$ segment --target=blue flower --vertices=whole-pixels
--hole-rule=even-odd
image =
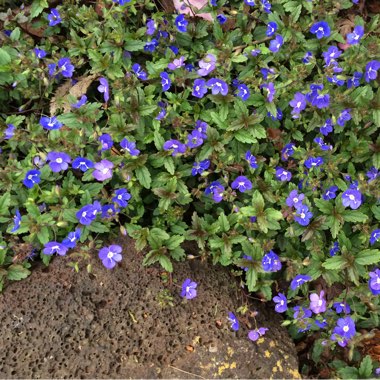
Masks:
[[[106,78],[103,77],[99,79],[100,84],[97,88],[97,90],[101,93],[103,93],[105,103],[106,102],[108,102],[109,98],[109,84]]]
[[[269,46],[269,50],[273,52],[273,53],[277,53],[280,49],[282,46],[284,42],[283,37],[280,35],[276,35],[276,37],[272,40],[271,41]]]
[[[140,153],[140,149],[139,151],[136,147],[136,143],[128,140],[129,139],[125,138],[120,142],[120,146],[124,149],[132,156],[138,156]]]
[[[302,59],[302,62],[306,64],[309,63],[310,63],[310,59],[313,55],[309,50],[308,53],[307,51]]]
[[[121,261],[122,257],[121,253],[122,251],[122,247],[118,245],[111,245],[108,247],[103,247],[103,248],[99,250],[98,256],[102,261],[103,265],[108,269],[111,269],[115,267],[117,263]]]
[[[112,204],[107,204],[102,206],[102,213],[101,217],[106,219],[109,218],[113,217],[116,213],[116,210],[114,205]]]
[[[310,222],[310,220],[313,216],[312,212],[310,212],[308,206],[301,204],[301,205],[296,207],[296,215],[294,218],[295,221],[302,226],[307,226]]]
[[[380,68],[380,61],[375,60],[371,60],[373,61],[368,62],[365,69],[365,79],[368,84],[371,80],[375,80],[377,77],[377,72]]]
[[[353,76],[352,78],[347,80],[347,88],[356,87],[360,86],[360,81],[363,76],[363,73],[359,72],[354,72]]]
[[[224,96],[226,96],[228,92],[228,86],[226,82],[220,79],[216,78],[212,78],[207,82],[207,86],[210,87],[211,87],[212,93],[214,95],[220,94]]]
[[[334,307],[337,313],[342,313],[349,314],[351,311],[350,306],[348,304],[340,302],[337,302],[333,304],[333,309]]]
[[[159,45],[159,41],[156,39],[152,39],[152,40],[147,42],[144,47],[144,51],[151,52],[151,53],[155,51],[156,47]]]
[[[356,25],[352,33],[347,34],[346,39],[347,37],[347,43],[352,45],[357,44],[359,43],[364,34],[364,27],[360,25],[357,26]]]
[[[14,223],[13,227],[10,232],[12,233],[16,232],[19,228],[21,223],[21,215],[18,208],[17,210],[16,208],[15,212],[14,219],[13,217]]]
[[[113,141],[111,136],[109,134],[105,133],[106,134],[102,134],[98,139],[101,143],[102,147],[101,146],[101,151],[105,151],[111,149],[113,145]]]
[[[117,3],[121,6],[122,6],[130,2],[132,0],[111,0],[115,3]]]
[[[181,297],[183,297],[189,300],[194,298],[197,296],[197,292],[196,287],[197,289],[197,283],[192,281],[192,280],[188,278],[183,282],[182,286]]]
[[[338,187],[336,186],[330,186],[332,187],[328,188],[322,196],[323,199],[326,200],[330,200],[336,198],[336,192],[338,189]]]
[[[59,68],[62,75],[63,76],[67,78],[71,78],[73,74],[74,68],[74,67],[71,63],[70,58],[62,58],[58,60],[58,68]]]
[[[246,101],[250,96],[250,92],[248,87],[244,84],[239,84],[237,87],[238,92],[235,94],[239,97],[244,101]]]
[[[244,0],[244,3],[250,6],[255,6],[255,4],[254,0]]]
[[[279,271],[282,267],[282,265],[280,259],[278,255],[272,251],[270,251],[270,252],[264,255],[262,259],[262,266],[264,271],[269,272],[275,272]]]
[[[80,239],[81,234],[81,230],[80,228],[76,228],[74,232],[70,232],[67,237],[62,242],[62,244],[66,246],[68,248],[73,248],[76,246],[76,242]]]
[[[187,30],[188,21],[186,20],[184,15],[182,14],[181,14],[177,16],[175,20],[175,24],[179,32],[186,32]]]
[[[312,167],[317,167],[321,166],[324,162],[323,158],[321,157],[309,157],[306,161],[305,159],[304,165],[309,169],[314,168]]]
[[[297,207],[301,205],[304,198],[304,194],[298,194],[298,191],[296,190],[292,190],[286,200],[286,205],[290,207]]]
[[[90,204],[81,208],[76,214],[76,216],[79,222],[83,225],[89,225],[95,220],[97,213],[102,210],[100,210],[92,204]]]
[[[54,9],[51,9],[51,13],[47,16],[49,22],[49,26],[53,26],[57,25],[62,22],[61,16],[56,8],[52,8]]]
[[[169,90],[171,86],[171,81],[168,74],[166,72],[162,72],[160,73],[162,88],[162,90],[165,92]]]
[[[314,142],[318,144],[321,149],[325,151],[330,150],[332,150],[332,145],[325,144],[322,138],[320,137],[316,137],[314,140]]]
[[[333,126],[332,121],[331,119],[327,119],[325,123],[321,128],[320,126],[320,133],[326,136],[333,131]]]
[[[53,241],[45,244],[43,251],[44,254],[47,255],[51,255],[55,253],[56,253],[61,256],[62,256],[66,255],[68,248],[68,247],[61,243],[55,242],[57,241]]]
[[[219,203],[223,198],[223,194],[225,190],[224,186],[219,183],[221,182],[217,181],[213,181],[205,190],[205,193],[206,195],[211,194],[213,195],[213,200],[217,203]]]
[[[146,80],[148,78],[147,73],[143,70],[139,64],[136,63],[132,65],[132,70],[138,78],[142,80]]]
[[[290,181],[292,177],[292,176],[291,172],[287,171],[284,169],[280,167],[277,167],[276,170],[276,178],[281,181]]]
[[[203,139],[206,139],[207,137],[207,132],[208,124],[205,122],[201,120],[197,120],[195,126],[195,130],[197,130],[200,134]]]
[[[281,151],[281,158],[283,161],[287,161],[291,155],[292,156],[294,154],[294,150],[295,144],[293,143],[289,143],[288,145],[287,143]]]
[[[300,92],[296,92],[298,93],[295,93],[294,97],[289,103],[289,104],[293,109],[291,113],[295,119],[296,118],[297,118],[300,113],[306,108],[306,99],[305,95]]]
[[[33,50],[37,58],[41,59],[45,57],[46,57],[47,54],[45,50],[37,48],[34,48]]]
[[[13,124],[7,124],[7,127],[4,132],[4,139],[6,140],[10,139],[14,136],[15,132],[14,132],[16,128]]]
[[[351,118],[352,118],[350,113],[350,109],[344,109],[340,114],[337,120],[337,124],[340,126],[344,127],[347,121],[351,120]]]
[[[368,179],[368,183],[372,182],[374,180],[378,177],[380,176],[380,174],[379,170],[374,167],[371,167],[369,171],[366,174]]]
[[[245,157],[245,158],[248,162],[251,168],[255,169],[258,168],[257,161],[256,162],[256,157],[252,155],[250,151],[247,151]]]
[[[58,117],[53,116],[51,117],[41,117],[39,121],[40,125],[45,129],[49,130],[53,130],[60,129],[63,125],[63,123],[59,122],[57,118]]]
[[[318,39],[320,39],[324,37],[329,37],[331,32],[330,28],[328,23],[324,21],[321,21],[316,23],[311,27],[310,31],[313,35],[314,33]]]
[[[203,96],[207,93],[207,89],[205,80],[201,79],[196,79],[194,82],[193,88],[192,95],[199,98],[203,98]]]
[[[324,58],[325,62],[327,66],[331,64],[337,57],[338,59],[343,52],[343,51],[338,48],[335,46],[330,46],[327,51],[322,53],[322,55]]]
[[[288,309],[287,304],[287,300],[286,296],[282,293],[278,293],[278,296],[273,297],[273,301],[276,303],[275,307],[275,311],[279,313],[283,313],[284,312]]]
[[[250,180],[244,176],[239,176],[232,182],[231,187],[233,189],[237,189],[241,192],[244,192],[252,189],[252,184]]]
[[[269,13],[271,13],[271,2],[270,4],[269,0],[261,0],[261,2],[264,12]]]
[[[269,328],[261,327],[259,328],[257,328],[254,330],[249,331],[248,336],[249,339],[253,341],[257,341],[261,336],[265,335],[265,334],[268,329]]]
[[[172,139],[174,140],[169,140],[164,143],[163,148],[166,151],[172,150],[172,156],[174,156],[174,158],[177,154],[184,153],[186,150],[186,145],[181,143],[180,141],[176,140]]]
[[[203,140],[202,135],[198,130],[193,130],[187,137],[188,141],[186,145],[190,148],[195,148],[203,144]]]
[[[370,244],[373,245],[379,240],[380,240],[380,229],[376,229],[372,231],[370,237]]]
[[[210,167],[210,160],[207,160],[207,159],[197,163],[198,162],[194,162],[193,167],[191,172],[192,176],[196,176],[197,174],[201,174]]]
[[[218,14],[216,17],[216,18],[221,25],[222,25],[227,22],[227,18],[226,16],[222,14]]]
[[[82,95],[81,98],[75,103],[70,105],[74,108],[78,109],[84,105],[87,101],[87,97],[86,95]]]
[[[270,36],[274,35],[277,30],[278,26],[277,26],[276,22],[269,22],[267,26],[266,35],[266,36],[270,37]]]
[[[351,189],[347,189],[342,195],[342,203],[344,207],[350,207],[351,209],[355,209],[359,208],[362,202],[362,195],[359,190]]]
[[[301,275],[297,275],[291,282],[290,286],[292,290],[294,290],[303,284],[311,280],[312,279],[311,276],[305,275],[299,274]]]
[[[347,318],[342,318],[338,319],[337,324],[333,331],[333,334],[331,338],[332,340],[336,340],[341,347],[345,347],[348,343],[349,340],[354,337],[355,333],[356,335],[355,323],[351,317],[345,317]]]
[[[376,268],[373,272],[369,272],[369,276],[370,278],[368,284],[368,286],[373,295],[379,295],[380,293],[380,269]]]
[[[24,179],[23,182],[24,185],[29,188],[33,188],[35,184],[37,184],[41,182],[41,180],[40,175],[42,173],[38,170],[36,170],[32,169],[34,170],[29,170],[26,174]]]
[[[231,322],[231,326],[232,330],[237,331],[239,330],[239,322],[236,317],[232,312],[229,312],[228,316],[228,320]]]
[[[155,21],[151,19],[148,19],[146,23],[147,30],[146,33],[148,35],[153,35],[157,29]]]
[[[273,81],[267,84],[263,84],[259,87],[262,88],[263,88],[267,90],[267,101],[269,102],[273,102],[274,96],[276,92]]]
[[[49,164],[50,167],[53,172],[59,172],[63,170],[67,170],[68,166],[68,165],[71,161],[71,160],[70,156],[63,152],[49,152],[47,155],[47,161],[50,161]]]
[[[72,167],[75,169],[79,169],[83,172],[85,172],[89,169],[94,167],[94,165],[92,161],[88,159],[81,157],[76,157],[72,163]]]
[[[127,207],[128,205],[128,200],[132,199],[130,194],[126,189],[122,188],[121,188],[115,191],[115,195],[112,199],[112,201],[116,203],[121,207]]]

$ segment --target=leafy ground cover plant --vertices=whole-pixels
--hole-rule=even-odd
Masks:
[[[375,335],[372,329],[379,326],[380,262],[380,237],[379,172],[380,166],[379,15],[363,18],[356,1],[315,0],[233,1],[214,0],[200,4],[187,2],[176,4],[178,12],[167,13],[154,1],[99,1],[94,5],[79,1],[68,1],[55,7],[44,0],[36,0],[30,5],[1,12],[0,85],[1,140],[0,255],[1,287],[5,280],[19,280],[29,275],[33,257],[48,264],[53,254],[71,254],[77,270],[76,256],[87,256],[88,250],[96,247],[106,268],[113,268],[123,257],[117,245],[104,246],[102,239],[129,232],[140,249],[150,246],[144,264],[159,263],[170,273],[173,260],[186,259],[181,243],[193,239],[199,246],[199,258],[232,267],[248,288],[264,300],[274,300],[276,311],[285,315],[285,323],[296,340],[307,333],[316,337],[312,358],[317,361],[332,350],[348,353],[347,359],[360,362],[358,346]],[[330,368],[341,376],[371,377],[377,365],[367,356],[358,369],[342,370],[343,362],[334,361]],[[182,291],[189,299],[197,295],[191,279]],[[265,334],[266,328],[258,326],[248,337],[254,341]],[[234,329],[239,326],[238,316],[228,315]]]

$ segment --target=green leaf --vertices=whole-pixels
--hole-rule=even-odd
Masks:
[[[337,371],[342,378],[345,379],[358,379],[358,371],[356,368],[352,367],[344,367],[346,368],[341,368]]]
[[[373,365],[371,357],[368,354],[362,361],[359,368],[359,377],[362,378],[370,378],[372,374],[373,369]]]
[[[125,41],[123,49],[127,51],[133,52],[138,51],[143,49],[146,43],[146,42],[138,40],[131,40],[133,39]]]
[[[252,204],[255,209],[255,213],[260,213],[262,210],[263,212],[264,206],[265,204],[264,199],[260,192],[257,190],[255,190],[252,196]],[[254,214],[250,216],[255,216]]]
[[[325,269],[332,270],[341,270],[347,267],[347,263],[344,257],[340,256],[333,256],[335,257],[328,258],[322,265]]]
[[[142,186],[146,188],[146,189],[150,189],[151,183],[152,182],[150,173],[148,169],[144,166],[145,167],[140,167],[135,170],[135,173],[136,177]]]
[[[345,210],[342,215],[343,219],[348,222],[366,222],[368,218],[369,217],[365,214],[359,211],[355,210]]]
[[[7,269],[7,276],[8,280],[18,281],[24,279],[30,275],[31,273],[28,269],[23,267],[22,265],[16,264],[11,264]]]
[[[4,66],[10,63],[11,61],[11,57],[8,53],[4,48],[0,48],[0,66]]]
[[[380,250],[378,249],[367,249],[362,251],[356,256],[355,261],[357,264],[364,265],[368,265],[377,264],[380,260]]]
[[[43,10],[49,6],[47,0],[34,0],[31,7],[30,12],[30,19],[32,19],[40,15],[43,11]]]
[[[317,207],[323,214],[330,215],[332,214],[333,206],[330,202],[320,199],[315,199],[315,203]]]
[[[222,232],[226,232],[230,230],[230,225],[226,216],[223,211],[219,216],[218,219],[219,224],[221,228]]]
[[[170,260],[167,256],[163,255],[162,255],[158,257],[158,260],[161,266],[168,272],[173,272],[173,266]]]
[[[169,250],[173,250],[178,247],[180,246],[180,245],[184,240],[185,239],[184,236],[178,235],[172,235],[169,239],[165,241],[165,245]]]
[[[380,169],[380,153],[375,153],[374,155],[373,153],[372,160],[373,166],[378,169]]]
[[[257,273],[255,269],[250,267],[246,273],[246,282],[249,292],[254,291],[257,281]]]
[[[66,221],[74,223],[78,223],[78,220],[76,216],[77,209],[65,209],[63,213],[63,219]]]
[[[174,175],[175,171],[175,166],[173,158],[170,156],[164,158],[164,166],[168,172],[172,175]]]
[[[257,140],[250,131],[244,130],[245,129],[241,129],[234,133],[234,138],[239,141],[243,143],[247,143],[252,144],[257,143]]]
[[[43,226],[37,235],[38,239],[42,245],[44,245],[49,242],[49,228],[47,226]]]
[[[105,225],[100,222],[94,221],[96,222],[93,222],[89,225],[87,226],[88,230],[97,233],[102,233],[109,232],[109,228]]]
[[[163,230],[159,228],[152,228],[149,232],[149,237],[151,237],[155,239],[158,239],[162,241],[170,239],[170,237],[168,233]]]
[[[0,199],[0,215],[9,215],[9,209],[10,205],[11,197],[9,192],[7,192],[1,196]]]

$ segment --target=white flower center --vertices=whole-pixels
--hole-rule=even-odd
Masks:
[[[302,212],[300,215],[303,220],[305,218],[305,214]]]
[[[345,332],[348,332],[349,330],[349,328],[346,324],[343,328],[344,333]]]
[[[57,158],[56,161],[58,163],[62,163],[62,158]]]
[[[108,168],[104,168],[101,170],[102,174],[106,174],[108,172]]]
[[[113,256],[114,255],[113,252],[109,252],[107,255],[107,258],[111,259]]]
[[[356,199],[355,198],[354,195],[350,194],[352,195],[349,195],[349,199],[352,201]]]

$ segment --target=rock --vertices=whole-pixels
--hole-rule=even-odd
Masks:
[[[280,326],[281,318],[270,308],[260,303],[256,304],[249,301],[235,279],[222,267],[215,267],[193,260],[175,264],[172,280],[165,281],[165,272],[159,267],[141,267],[143,255],[135,250],[133,242],[127,238],[120,238],[112,244],[123,245],[123,259],[120,265],[111,270],[104,269],[94,250],[88,259],[92,266],[92,273],[88,273],[84,267],[78,274],[67,264],[74,260],[72,256],[56,257],[48,267],[37,265],[30,277],[22,281],[11,283],[0,296],[0,319],[2,323],[2,343],[0,353],[0,376],[5,378],[220,378],[300,378],[295,348],[285,329]],[[246,337],[249,330],[242,320],[240,330],[236,333],[231,330],[227,318],[229,312],[248,302],[250,310],[258,311],[257,326],[269,328],[265,336],[254,343]],[[192,300],[185,300],[180,297],[181,285],[186,278],[190,278],[198,283],[198,296]],[[254,328],[253,318],[247,318],[247,322]]]

